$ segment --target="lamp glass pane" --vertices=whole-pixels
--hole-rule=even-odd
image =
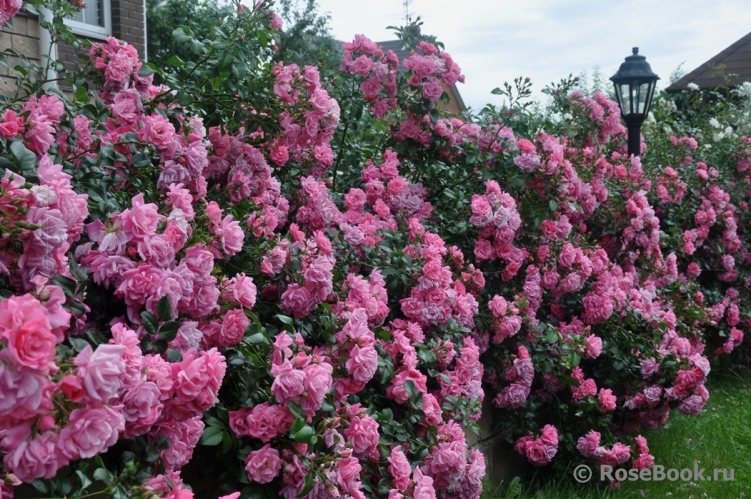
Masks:
[[[630,85],[627,83],[623,83],[619,85],[620,89],[621,99],[621,111],[624,116],[628,116],[632,114],[631,104]]]
[[[641,83],[639,93],[639,103],[638,114],[646,114],[647,111],[648,101],[650,95],[650,91],[651,83],[646,81],[645,83]]]

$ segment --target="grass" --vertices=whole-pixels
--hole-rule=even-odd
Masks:
[[[721,371],[711,373],[708,386],[710,398],[703,413],[697,416],[685,416],[674,410],[667,425],[657,430],[643,433],[649,443],[651,453],[655,456],[655,464],[680,470],[686,468],[693,470],[695,465],[704,471],[705,481],[668,481],[623,481],[619,490],[610,490],[594,477],[590,483],[582,485],[573,480],[573,470],[547,483],[533,483],[525,487],[516,479],[512,483],[495,486],[487,482],[481,499],[621,499],[640,498],[707,499],[751,499],[751,371],[740,373]],[[733,481],[723,481],[721,472],[715,482],[713,472],[715,468],[733,469]]]

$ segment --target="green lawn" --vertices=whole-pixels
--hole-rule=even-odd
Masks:
[[[517,485],[502,484],[496,488],[488,483],[482,499],[510,498],[521,499],[597,499],[601,498],[618,499],[640,498],[711,499],[751,498],[751,371],[735,372],[722,371],[711,373],[709,385],[710,399],[703,413],[697,416],[685,416],[673,411],[667,425],[658,430],[645,433],[651,452],[655,457],[655,464],[680,470],[686,468],[693,470],[695,461],[699,469],[704,468],[705,481],[643,481],[623,482],[620,490],[611,491],[597,484],[580,485],[572,479],[573,469],[553,482],[545,484],[536,484],[523,488]],[[715,482],[712,470],[716,468],[734,469],[734,481],[723,481],[721,472]]]

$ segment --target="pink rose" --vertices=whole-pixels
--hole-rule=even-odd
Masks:
[[[116,290],[115,294],[123,298],[126,304],[133,307],[138,307],[146,302],[147,298],[154,295],[164,272],[147,264],[143,263],[136,268],[125,271],[122,275],[122,281]],[[115,260],[112,264],[118,263]]]
[[[295,317],[299,318],[307,316],[315,306],[315,303],[312,299],[309,290],[305,287],[301,287],[297,282],[289,285],[282,295],[281,299],[282,303],[282,308],[286,311],[292,313]]]
[[[123,406],[122,413],[125,420],[124,438],[131,438],[142,435],[148,432],[161,416],[163,408],[161,401],[161,392],[156,384],[150,381],[146,381],[139,377],[135,382],[127,383],[121,391],[116,403]]]
[[[245,466],[248,478],[252,481],[263,484],[271,482],[280,473],[282,462],[278,451],[267,444],[259,450],[251,452],[246,459]]]
[[[545,444],[540,440],[533,440],[526,446],[525,453],[527,458],[530,463],[536,466],[543,466],[549,463],[549,461]]]
[[[302,400],[301,404],[308,414],[312,415],[316,411],[321,408],[325,396],[329,391],[333,382],[332,375],[333,369],[330,364],[324,362],[320,363],[307,365],[303,370],[305,377],[303,385],[309,397]]]
[[[337,473],[337,481],[345,493],[352,495],[360,491],[361,486],[360,477],[361,466],[357,458],[353,457],[348,457],[340,460],[338,464]]]
[[[389,463],[389,473],[391,474],[394,484],[400,491],[405,492],[410,484],[411,466],[403,451],[401,445],[392,449],[391,455],[388,459]]]
[[[600,444],[601,434],[593,430],[592,430],[584,436],[579,438],[577,442],[577,448],[584,457],[591,458],[596,456]]]
[[[108,406],[97,408],[86,408],[76,409],[71,412],[68,424],[61,430],[58,441],[58,448],[61,454],[70,460],[93,457],[103,452],[117,442],[119,433],[124,431],[125,421],[121,414]]]
[[[355,416],[351,419],[349,428],[345,429],[344,433],[347,438],[352,444],[352,448],[354,452],[358,457],[365,458],[377,451],[379,439],[379,425],[374,419],[368,416],[360,417]]]
[[[49,409],[44,406],[52,403],[49,399],[49,389],[55,386],[50,381],[49,377],[37,371],[32,371],[17,365],[9,359],[10,354],[5,351],[0,352],[0,417],[30,418]]]
[[[132,240],[139,241],[155,234],[157,229],[158,223],[166,218],[159,214],[157,205],[153,203],[144,204],[144,195],[140,192],[132,199],[132,209],[126,209],[121,215],[122,225],[127,236]]]
[[[360,382],[367,383],[373,376],[377,370],[378,358],[376,350],[373,346],[365,346],[361,348],[355,345],[350,352],[350,357],[346,362],[346,366],[350,376],[355,380]]]
[[[173,146],[176,136],[175,129],[171,122],[159,114],[156,113],[150,116],[143,116],[142,121],[144,125],[139,134],[143,140],[153,143],[159,150],[165,150]]]
[[[0,3],[0,25],[2,25],[12,18],[15,17],[18,12],[22,6],[22,0],[2,0]]]
[[[59,468],[67,464],[64,458],[58,454],[56,449],[58,441],[58,435],[53,432],[45,432],[36,435],[33,439],[25,440],[6,454],[3,463],[5,469],[15,474],[21,481],[29,483],[38,478],[52,478]]]
[[[105,78],[110,81],[117,83],[124,83],[129,77],[132,74],[136,61],[129,57],[125,51],[119,51],[113,55],[107,65],[105,72]]]
[[[275,377],[271,387],[271,392],[275,397],[278,403],[283,403],[295,399],[302,394],[305,388],[303,384],[306,374],[302,370],[294,368],[291,362],[286,361],[280,365],[272,365],[271,370],[271,374]]]
[[[598,397],[598,401],[602,412],[606,412],[615,410],[617,398],[613,394],[611,389],[601,388]]]
[[[248,309],[252,309],[256,303],[257,290],[252,277],[248,277],[244,273],[240,273],[231,280],[229,288],[232,293],[232,298],[244,307]]]
[[[217,302],[220,295],[220,292],[216,285],[216,278],[212,276],[201,285],[194,289],[189,305],[185,311],[191,315],[194,319],[200,319],[210,314],[218,307]]]
[[[74,358],[74,362],[78,367],[78,376],[81,380],[82,385],[90,399],[107,403],[115,396],[122,385],[122,381],[126,373],[126,367],[123,357],[128,349],[122,345],[100,344],[94,352],[89,344]]]
[[[242,341],[246,329],[249,325],[250,321],[242,310],[235,309],[230,311],[225,314],[220,331],[219,342],[222,346],[229,347],[236,345]]]
[[[223,380],[226,370],[225,358],[214,347],[210,350],[200,352],[200,356],[196,358],[196,352],[192,349],[185,354],[180,364],[173,364],[173,373],[176,371],[174,388],[176,396],[198,412],[202,412],[213,406],[217,400],[217,394]]]
[[[436,499],[436,494],[433,482],[433,478],[424,475],[418,466],[413,472],[413,479],[415,483],[413,494],[413,499]]]
[[[271,149],[270,153],[270,157],[273,162],[279,166],[284,166],[289,160],[289,154],[287,149],[284,145],[277,141],[275,141]]]
[[[7,109],[0,124],[0,137],[11,139],[17,136],[21,130],[23,125],[23,119],[18,117],[12,109]],[[0,16],[2,16],[2,9],[0,6]],[[16,3],[12,0],[11,0],[11,3]]]
[[[190,246],[185,251],[185,257],[181,262],[181,264],[185,264],[189,270],[195,274],[195,281],[200,283],[209,278],[214,266],[214,258],[211,252],[207,250],[202,245]]]
[[[594,335],[588,335],[586,339],[586,356],[591,359],[599,356],[601,352],[602,348],[602,339]]]
[[[55,356],[57,339],[51,331],[51,326],[47,318],[48,313],[45,307],[35,298],[29,294],[18,297],[12,297],[0,303],[0,341],[5,340],[9,351],[17,364],[46,373],[56,369],[53,360]]]

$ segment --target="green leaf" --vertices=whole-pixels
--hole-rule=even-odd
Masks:
[[[301,442],[310,443],[312,439],[315,435],[314,429],[310,426],[306,424],[305,420],[301,419],[297,419],[293,425],[290,432],[290,438],[296,441]]]
[[[261,332],[258,332],[248,337],[247,340],[250,344],[256,345],[265,343],[267,342],[267,338],[265,334]]]
[[[299,420],[307,421],[308,416],[306,412],[295,402],[290,401],[286,404],[291,413]]]
[[[139,76],[142,77],[147,77],[154,74],[155,73],[155,69],[153,68],[151,64],[145,63],[141,68],[139,71]]]
[[[153,334],[157,334],[158,322],[154,316],[148,312],[145,311],[140,314],[144,327],[148,333]]]
[[[289,325],[293,325],[294,323],[293,319],[290,317],[285,315],[279,314],[278,313],[275,317],[280,321],[285,324]]]
[[[176,97],[177,102],[182,106],[189,106],[192,102],[192,98],[190,94],[181,89],[182,90],[178,90]]]
[[[173,38],[178,42],[187,42],[191,40],[192,36],[187,34],[184,29],[180,27],[181,28],[176,28],[172,33]]]
[[[180,324],[174,321],[170,321],[162,324],[159,329],[159,336],[163,339],[168,342],[174,340],[177,334]]]
[[[181,354],[179,350],[171,348],[166,349],[166,355],[169,361],[173,363],[179,362],[182,359]]]
[[[86,489],[92,484],[92,482],[84,472],[80,470],[76,470],[76,474],[81,482],[81,489],[85,490]]]
[[[186,63],[176,55],[172,55],[167,61],[167,63],[177,68],[183,67]],[[174,36],[174,31],[173,34]]]
[[[223,429],[213,426],[207,426],[204,431],[199,442],[203,445],[208,446],[214,446],[218,445],[222,443],[223,437]]]
[[[554,200],[550,200],[549,203],[549,207],[551,211],[556,211],[558,208],[558,203]]]
[[[111,485],[114,481],[114,475],[108,470],[104,468],[99,468],[94,471],[93,476],[94,479],[104,482],[107,485]]]
[[[10,149],[19,162],[21,169],[25,171],[28,170],[34,171],[36,164],[36,155],[26,148],[22,141],[15,141],[10,144]]]
[[[52,283],[58,286],[62,289],[64,293],[67,297],[71,297],[75,296],[77,284],[74,280],[64,276],[60,275],[56,275],[51,278]]]
[[[310,493],[314,485],[314,477],[313,473],[307,473],[304,478],[304,486],[300,492],[297,496],[297,498],[301,498],[305,496]]]
[[[157,313],[160,320],[164,322],[172,320],[172,311],[171,304],[167,295],[164,295],[159,301],[157,305]]]
[[[80,352],[88,346],[90,346],[90,344],[85,340],[81,338],[71,337],[69,337],[68,340],[71,345],[75,351]]]

